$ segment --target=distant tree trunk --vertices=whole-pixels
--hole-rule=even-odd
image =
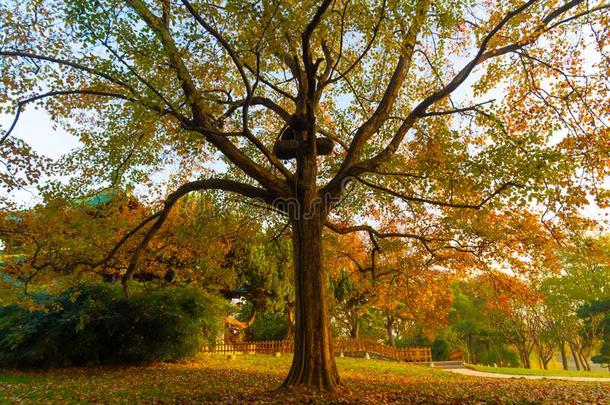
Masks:
[[[388,334],[388,338],[389,342],[392,347],[396,347],[396,339],[394,333],[394,328],[395,318],[390,314],[389,313],[386,317],[386,330]]]
[[[562,366],[563,370],[568,370],[568,364],[566,352],[565,347],[565,342],[563,341],[561,341],[559,345],[560,352],[562,361]]]
[[[473,364],[477,364],[478,357],[473,344],[472,334],[468,332],[466,340],[467,354],[468,363]]]
[[[287,303],[285,307],[286,315],[287,329],[286,336],[289,340],[294,338],[294,320],[293,309],[291,305]]]
[[[496,354],[496,357],[498,360],[500,367],[504,367],[505,361],[504,363],[504,358],[497,348],[497,346],[494,346],[494,350]]]
[[[582,352],[581,350],[578,350],[578,354],[580,358],[582,366],[585,371],[591,371],[590,365],[587,358]]]
[[[538,356],[539,364],[542,369],[547,370],[549,364],[553,357],[554,351],[554,347],[549,345],[545,345],[542,341],[538,341],[535,345]]]
[[[520,350],[520,357],[522,365],[523,368],[530,369],[531,367],[530,361],[529,359],[529,355]]]
[[[569,345],[572,356],[577,370],[580,371],[581,369],[580,361],[576,353],[576,351],[572,342],[570,342]]]
[[[531,367],[530,356],[531,352],[524,350],[523,355],[524,367],[528,369],[532,368]]]
[[[528,350],[528,346],[526,341],[522,343],[516,345],[519,352],[520,358],[522,365],[523,368],[531,369],[530,359],[529,358],[531,353],[531,349]]]
[[[327,276],[323,268],[322,239],[323,220],[319,214],[303,211],[303,207],[311,207],[311,204],[302,204],[298,209],[298,217],[292,219],[292,231],[295,278],[295,332],[294,353],[292,365],[283,387],[301,386],[335,392],[340,382],[333,352],[328,307],[328,281]]]
[[[354,317],[350,317],[350,337],[353,338],[357,339],[359,336],[360,325],[359,318],[356,316],[352,316]]]

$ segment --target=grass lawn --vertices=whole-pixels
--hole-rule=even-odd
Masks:
[[[610,382],[610,371],[593,371],[589,372],[585,371],[567,370],[550,370],[530,369],[506,367],[493,367],[487,366],[469,365],[470,368],[478,371],[503,374],[518,375],[556,376],[573,377],[585,377],[608,378]]]
[[[189,403],[216,402],[240,404],[245,403],[406,403],[449,403],[453,404],[474,403],[509,403],[513,404],[532,403],[610,403],[610,383],[580,383],[560,381],[498,380],[467,377],[425,367],[384,361],[344,358],[337,359],[344,386],[338,395],[313,394],[300,391],[274,391],[286,374],[290,365],[290,355],[277,358],[265,356],[238,356],[236,360],[227,360],[225,356],[202,356],[196,361],[174,364],[161,364],[148,367],[103,367],[60,369],[45,371],[17,371],[5,370],[0,373],[0,403],[33,402],[76,403],[132,403],[136,402],[159,403]]]

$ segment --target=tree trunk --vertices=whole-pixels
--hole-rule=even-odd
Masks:
[[[287,329],[286,333],[286,337],[289,339],[294,339],[294,319],[292,306],[288,304],[287,303],[285,307],[286,315]]]
[[[519,346],[518,350],[519,350],[520,355],[523,368],[530,369],[531,367],[529,356],[530,354],[527,349],[528,348]]]
[[[580,365],[580,361],[576,353],[573,343],[569,343],[570,350],[575,363],[575,364],[577,371],[580,371],[581,367]]]
[[[527,369],[530,369],[531,367],[529,356],[525,353],[523,353],[522,356],[523,367]]]
[[[394,333],[393,327],[390,324],[388,327],[387,325],[387,330],[389,342],[392,347],[396,347],[396,339]]]
[[[360,323],[358,317],[351,317],[350,324],[350,337],[353,338],[357,339],[359,336]]]
[[[394,333],[394,323],[395,321],[393,316],[389,315],[386,318],[386,329],[388,334],[388,338],[389,342],[392,347],[396,347],[396,339]]]
[[[472,334],[468,333],[466,341],[467,353],[467,359],[468,363],[472,364],[476,364],[478,356],[474,349],[472,339]]]
[[[563,341],[561,341],[559,345],[560,352],[562,361],[562,366],[563,370],[568,370],[568,364],[566,352],[565,347],[565,342]]]
[[[587,358],[580,349],[579,351],[578,349],[578,354],[580,357],[581,363],[585,371],[591,371],[590,365]]]
[[[540,367],[541,368],[545,370],[549,369],[548,368],[548,365],[552,359],[553,357],[553,347],[546,347],[543,343],[540,343],[536,344],[536,350],[537,350]]]
[[[287,387],[296,387],[300,386],[315,389],[335,392],[340,382],[333,351],[328,306],[328,279],[323,267],[322,242],[322,232],[323,222],[319,215],[311,215],[306,212],[297,218],[292,218],[292,228],[295,280],[295,334],[294,353],[292,365],[288,375],[282,386]]]

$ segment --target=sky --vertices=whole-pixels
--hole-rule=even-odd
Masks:
[[[12,134],[16,138],[21,139],[31,146],[33,151],[57,161],[62,155],[79,146],[78,140],[59,127],[54,128],[50,115],[46,111],[29,106],[25,109],[20,118]],[[13,194],[18,202],[26,206],[30,206],[40,201],[40,199],[34,188],[27,190],[18,190]],[[0,127],[6,130],[12,122],[14,116],[5,114],[0,114]]]

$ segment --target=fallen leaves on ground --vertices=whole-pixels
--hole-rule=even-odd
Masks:
[[[484,379],[457,375],[425,367],[385,361],[344,358],[337,359],[343,383],[341,391],[336,394],[313,393],[302,390],[277,390],[288,370],[291,360],[289,356],[279,358],[249,355],[230,360],[223,356],[204,356],[193,362],[124,368],[101,367],[60,369],[45,371],[6,371],[0,374],[0,402],[19,403],[47,402],[128,403],[195,403],[210,402],[226,404],[265,403],[281,403],[342,404],[353,403],[478,404],[483,403],[528,404],[539,403],[558,404],[610,404],[610,383],[586,383],[578,382],[512,379],[508,380]]]

